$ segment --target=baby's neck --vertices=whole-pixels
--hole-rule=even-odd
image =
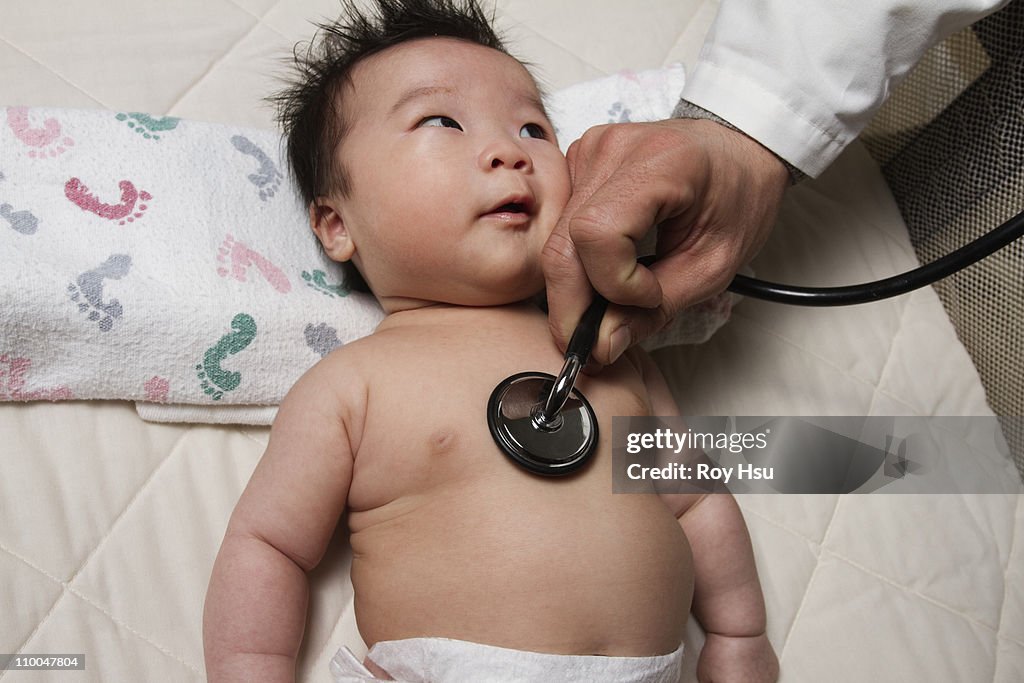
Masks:
[[[515,314],[529,316],[543,314],[536,301],[530,300],[497,306],[467,306],[454,304],[438,303],[388,312],[385,318],[377,327],[378,332],[388,329],[426,324],[481,324],[489,317],[496,315],[504,315]]]
[[[458,308],[476,309],[481,308],[497,308],[527,304],[543,307],[545,291],[541,290],[520,300],[508,300],[499,295],[484,294],[479,300],[466,300],[461,303],[457,302],[448,302],[389,295],[383,295],[377,291],[372,292],[387,315],[423,309]]]

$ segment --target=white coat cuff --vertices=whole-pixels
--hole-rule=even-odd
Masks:
[[[700,61],[687,79],[682,98],[721,117],[809,176],[815,177],[834,161],[855,135],[814,122],[757,83],[743,75],[707,61]]]

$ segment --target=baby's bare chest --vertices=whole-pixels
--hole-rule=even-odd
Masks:
[[[491,328],[461,330],[449,329],[390,336],[381,356],[387,361],[365,371],[370,373],[365,419],[357,450],[351,503],[371,507],[377,503],[416,493],[444,483],[469,477],[499,480],[525,476],[495,445],[487,424],[487,405],[492,391],[506,376],[531,370],[556,375],[562,367],[562,356],[551,341],[544,324],[527,330]],[[577,386],[595,409],[599,423],[607,426],[608,437],[600,441],[596,461],[610,458],[611,421],[613,416],[645,414],[650,408],[640,373],[625,361],[595,376],[580,376]]]

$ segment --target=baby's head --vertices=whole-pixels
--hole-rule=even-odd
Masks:
[[[300,80],[276,98],[294,176],[309,210],[312,227],[330,259],[354,263],[388,312],[436,302],[470,305],[495,305],[524,300],[544,288],[538,256],[569,196],[568,170],[532,75],[506,51],[474,0],[376,0],[378,15],[370,18],[347,3],[344,20],[321,28],[305,55],[297,55]]]

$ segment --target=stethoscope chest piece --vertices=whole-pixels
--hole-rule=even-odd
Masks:
[[[553,419],[545,419],[545,406],[557,378],[546,373],[536,372],[524,372],[510,376],[496,386],[489,399],[487,410],[490,431],[500,449],[518,464],[533,473],[550,476],[566,475],[576,471],[586,463],[598,443],[598,426],[594,411],[583,395],[574,389],[570,390],[564,404]]]

